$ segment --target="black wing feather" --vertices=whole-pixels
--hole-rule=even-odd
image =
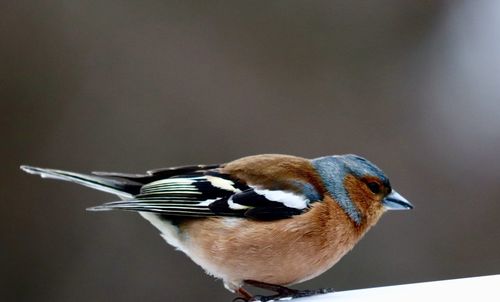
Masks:
[[[244,217],[259,220],[272,220],[288,218],[303,213],[306,209],[299,209],[288,207],[280,202],[270,200],[257,192],[250,186],[232,178],[228,175],[220,173],[216,170],[199,170],[199,166],[180,169],[189,172],[183,175],[176,174],[167,178],[158,179],[142,186],[140,193],[134,196],[134,200],[110,202],[89,210],[117,210],[152,212],[168,217],[212,217],[217,216]],[[171,170],[161,170],[166,172],[170,176]]]
[[[92,172],[92,174],[100,176],[121,178],[130,180],[138,182],[145,184],[153,182],[159,180],[173,177],[178,176],[186,175],[198,171],[205,171],[218,168],[222,165],[220,164],[210,164],[208,165],[191,165],[175,167],[164,168],[149,170],[144,174],[123,173],[111,172],[104,172],[98,171]]]
[[[285,205],[280,207],[258,207],[249,209],[245,213],[245,217],[246,217],[258,220],[263,220],[265,221],[282,219],[291,217],[303,213],[303,211],[298,209],[286,207]]]

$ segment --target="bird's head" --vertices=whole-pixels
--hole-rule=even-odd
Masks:
[[[388,178],[382,170],[369,161],[359,156],[351,154],[317,158],[312,161],[313,165],[320,176],[324,184],[327,191],[346,213],[356,225],[374,224],[385,210],[403,210],[412,209],[413,205],[392,188]]]

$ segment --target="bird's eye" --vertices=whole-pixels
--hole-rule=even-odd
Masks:
[[[368,188],[375,194],[376,194],[380,193],[381,189],[378,183],[374,182],[370,182],[368,183],[367,184]]]

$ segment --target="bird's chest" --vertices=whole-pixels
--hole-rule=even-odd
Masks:
[[[199,221],[192,225],[184,227],[186,234],[186,250],[189,256],[209,273],[224,280],[236,282],[248,279],[277,284],[291,284],[310,279],[322,273],[331,267],[347,252],[356,244],[357,238],[347,224],[330,225],[310,218],[307,214],[295,219],[288,219],[280,221],[266,222],[251,221],[235,218],[224,218]]]

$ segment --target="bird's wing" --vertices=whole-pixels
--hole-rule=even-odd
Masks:
[[[142,186],[140,194],[136,195],[133,200],[110,202],[90,209],[91,210],[120,210],[152,212],[167,216],[188,217],[208,217],[221,216],[244,217],[259,220],[271,220],[287,218],[308,211],[309,203],[316,200],[309,200],[305,195],[287,190],[280,190],[279,186],[269,190],[252,186],[232,178],[228,175],[215,170],[198,170],[197,171],[153,181]]]
[[[150,170],[145,173],[141,174],[124,173],[110,172],[104,172],[96,171],[91,173],[102,177],[110,177],[129,180],[142,183],[143,184],[151,183],[151,182],[176,176],[183,175],[200,171],[204,171],[217,168],[221,166],[220,164],[212,164],[208,165],[191,165],[174,167],[162,168],[158,169]]]

